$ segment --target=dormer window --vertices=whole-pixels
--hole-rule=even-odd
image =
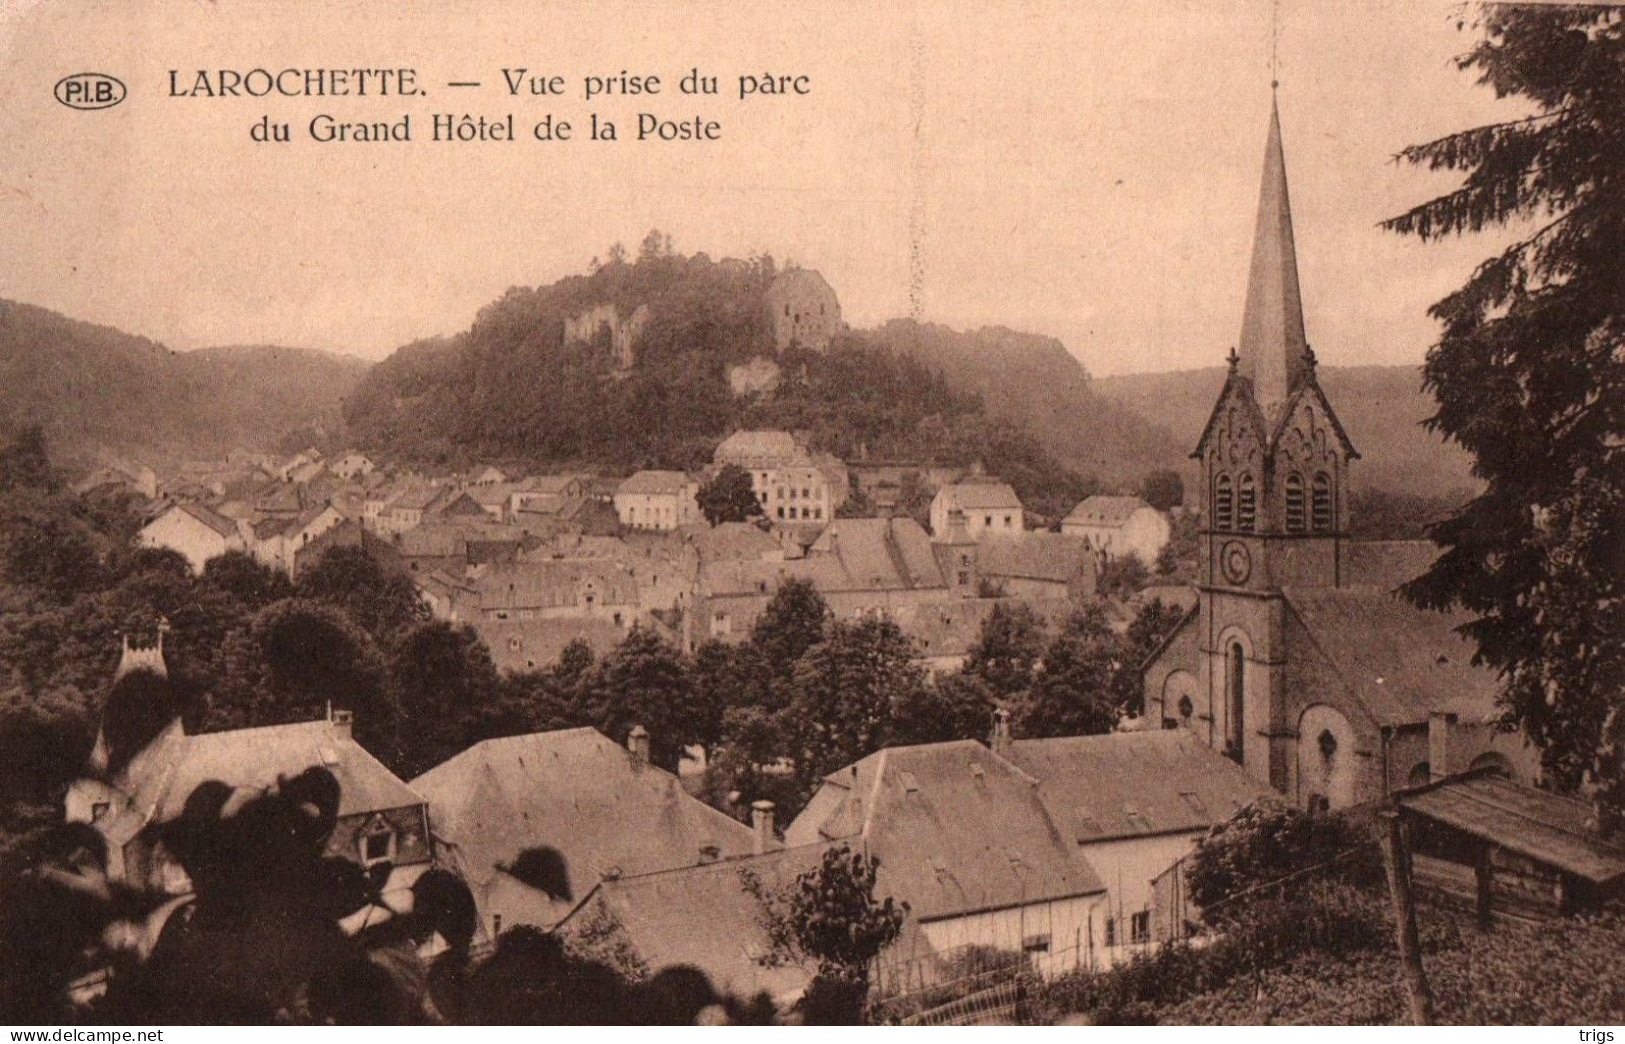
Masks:
[[[394,860],[396,852],[396,833],[386,820],[377,816],[359,838],[361,862],[365,867]]]

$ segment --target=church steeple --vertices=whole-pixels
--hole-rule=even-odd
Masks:
[[[1265,152],[1256,227],[1239,350],[1239,373],[1251,381],[1255,401],[1272,424],[1303,377],[1307,368],[1307,347],[1278,107],[1273,97]]]

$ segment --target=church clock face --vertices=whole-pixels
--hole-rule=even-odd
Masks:
[[[1226,580],[1233,585],[1243,585],[1250,576],[1251,568],[1250,554],[1246,546],[1238,541],[1230,541],[1225,544],[1221,552],[1221,570]]]

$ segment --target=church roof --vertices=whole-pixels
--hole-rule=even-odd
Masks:
[[[1275,417],[1307,371],[1307,344],[1278,108],[1272,99],[1251,263],[1239,350],[1241,374],[1252,381],[1257,400],[1267,416]]]
[[[1373,587],[1315,588],[1285,587],[1286,600],[1333,671],[1378,724],[1393,725],[1423,723],[1431,712],[1454,713],[1464,721],[1485,722],[1498,717],[1499,680],[1493,671],[1473,664],[1474,645],[1454,630],[1466,621],[1461,615],[1421,610],[1387,591]]]

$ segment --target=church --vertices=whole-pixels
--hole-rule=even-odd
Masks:
[[[1226,381],[1192,457],[1200,461],[1205,510],[1198,604],[1145,663],[1146,720],[1193,732],[1301,808],[1335,808],[1376,800],[1399,788],[1473,768],[1489,768],[1521,782],[1532,782],[1539,760],[1520,735],[1499,730],[1496,675],[1472,664],[1473,646],[1454,631],[1464,617],[1416,609],[1393,592],[1428,567],[1436,550],[1430,542],[1352,542],[1347,494],[1350,469],[1360,457],[1316,378],[1316,360],[1306,336],[1278,108],[1272,105],[1240,343],[1231,350]]]

